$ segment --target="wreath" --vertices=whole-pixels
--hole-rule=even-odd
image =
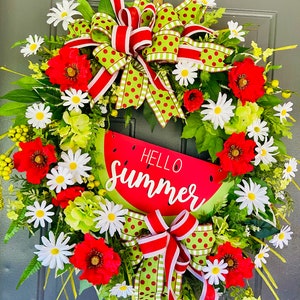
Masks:
[[[294,179],[298,161],[288,154],[282,138],[292,138],[291,127],[295,121],[291,115],[293,103],[289,99],[294,92],[281,87],[278,80],[270,78],[270,72],[281,67],[271,64],[274,51],[296,48],[292,46],[263,50],[253,41],[250,47],[241,46],[247,33],[246,28],[233,21],[228,22],[228,27],[221,30],[212,29],[225,12],[224,8],[216,8],[215,0],[203,1],[186,0],[176,7],[171,4],[140,0],[126,4],[121,0],[100,0],[97,13],[86,0],[64,0],[49,10],[47,23],[56,26],[61,23],[67,34],[55,36],[30,35],[27,39],[16,43],[24,57],[38,56],[39,60],[28,63],[31,74],[22,76],[15,83],[20,87],[1,97],[9,100],[0,107],[0,116],[13,116],[12,127],[1,137],[12,141],[12,147],[0,156],[0,179],[11,183],[8,190],[3,184],[3,194],[15,199],[4,203],[11,223],[5,237],[6,243],[23,227],[32,235],[42,233],[31,262],[21,276],[18,286],[43,266],[55,271],[55,276],[67,278],[57,300],[69,282],[76,299],[77,291],[73,278],[79,276],[80,292],[93,285],[99,299],[133,298],[142,299],[216,299],[223,294],[229,294],[236,299],[256,299],[248,281],[256,269],[277,300],[276,284],[266,265],[270,253],[285,261],[276,250],[288,245],[293,233],[287,219],[294,205],[286,189]],[[156,126],[167,127],[171,121],[183,127],[181,139],[192,141],[198,154],[206,157],[205,161],[169,151],[111,130],[115,119],[121,118],[126,129],[137,111],[142,113],[152,130]],[[183,188],[176,190],[171,179],[166,179],[168,172],[179,173],[185,164],[189,167],[177,179]],[[148,162],[138,174],[135,159],[142,155]],[[159,199],[154,206],[147,201],[154,195],[168,198],[162,207]],[[160,172],[153,181],[148,173],[155,163]],[[174,159],[170,168],[159,159],[165,154]],[[190,171],[197,183],[183,186]],[[209,194],[200,198],[196,192],[200,185]],[[137,152],[140,146],[152,148],[151,154]],[[127,187],[121,192],[120,184]]]

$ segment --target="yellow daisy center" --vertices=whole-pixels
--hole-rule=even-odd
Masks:
[[[263,253],[259,253],[258,256],[259,259],[261,259],[265,256],[264,255]]]
[[[127,286],[123,285],[122,286],[121,285],[119,289],[122,291],[126,291],[127,290]]]
[[[260,127],[256,126],[255,125],[254,130],[257,134],[258,133],[260,132]]]
[[[37,48],[37,44],[35,43],[31,44],[29,47],[30,51],[32,51],[32,52],[36,50]]]
[[[183,69],[181,72],[181,76],[183,77],[187,77],[189,73],[190,72],[186,69]]]
[[[37,112],[36,115],[36,119],[40,121],[44,119],[44,113],[42,112]]]
[[[114,213],[109,213],[108,215],[108,219],[111,223],[112,222],[116,219],[116,217]]]
[[[266,156],[267,154],[267,153],[266,149],[262,149],[261,152],[261,156]]]
[[[292,172],[292,167],[289,165],[286,170],[288,174],[289,173]]]
[[[79,96],[76,95],[72,97],[71,101],[75,104],[76,104],[80,103],[80,99],[81,100]]]
[[[50,252],[51,252],[52,255],[56,255],[60,253],[58,252],[60,252],[58,248],[52,248]]]
[[[212,273],[212,274],[216,275],[220,273],[220,271],[219,267],[213,267],[211,271]]]
[[[40,218],[44,217],[45,213],[43,210],[37,210],[36,213],[36,217]]]
[[[64,176],[60,175],[56,177],[56,183],[58,184],[62,184],[63,183],[65,179]]]
[[[68,16],[68,13],[65,11],[61,13],[61,18],[64,18]]]
[[[219,114],[220,114],[222,110],[220,106],[217,106],[216,108],[215,106],[214,113],[218,115]]]
[[[76,170],[77,168],[77,163],[76,162],[72,162],[69,164],[69,168],[72,170]]]
[[[285,236],[285,234],[283,232],[279,234],[278,237],[279,240],[284,240]]]
[[[252,201],[254,201],[256,198],[255,194],[251,192],[249,192],[248,195],[248,199]]]
[[[285,110],[284,108],[281,112],[281,115],[284,116],[287,114],[286,108]]]

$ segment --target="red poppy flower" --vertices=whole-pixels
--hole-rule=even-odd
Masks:
[[[256,66],[254,62],[251,58],[247,58],[240,62],[236,62],[232,65],[235,66],[228,72],[229,86],[232,90],[235,96],[240,99],[243,105],[248,101],[251,102],[255,102],[261,97],[265,94],[264,86],[265,80],[263,75],[264,71],[264,67]]]
[[[88,87],[88,84],[92,77],[92,74],[90,68],[90,64],[87,59],[87,55],[81,55],[77,48],[64,47],[60,49],[59,54],[51,59],[47,62],[49,67],[46,71],[46,75],[50,77],[49,78],[51,83],[60,85],[61,90],[63,91],[70,88],[73,88],[77,90],[87,91]]]
[[[35,140],[27,142],[20,142],[19,145],[22,150],[15,153],[13,157],[14,161],[14,167],[20,172],[26,172],[26,177],[28,182],[35,184],[40,184],[41,180],[45,177],[49,169],[49,166],[57,161],[55,154],[55,147],[50,144],[43,146],[42,142],[40,138],[36,138]]]
[[[84,241],[80,243],[75,246],[74,255],[70,258],[70,262],[77,268],[78,268],[84,271],[79,278],[82,280],[86,279],[88,281],[93,285],[106,284],[110,281],[111,277],[118,274],[118,270],[121,263],[121,260],[118,254],[111,248],[106,245],[103,238],[96,239],[91,234],[84,234]]]
[[[64,209],[65,208],[68,206],[69,202],[69,201],[73,201],[76,197],[80,196],[81,194],[84,190],[84,188],[79,186],[73,186],[63,190],[55,196],[57,197],[53,197],[52,200],[53,205],[58,206],[59,206]]]
[[[200,108],[204,101],[203,95],[201,91],[197,89],[193,89],[185,92],[183,97],[184,105],[188,112],[193,112],[199,109]]]
[[[208,260],[212,261],[215,259],[222,260],[229,265],[227,266],[228,274],[223,274],[225,278],[226,288],[233,286],[237,286],[244,287],[245,283],[243,278],[250,279],[253,275],[252,270],[253,272],[254,264],[250,258],[246,258],[244,257],[241,249],[233,247],[229,241],[224,244],[219,246],[217,250],[217,254],[214,256],[210,256]]]
[[[222,151],[217,153],[217,155],[220,159],[221,167],[224,172],[231,172],[233,176],[241,175],[249,172],[253,170],[254,166],[250,163],[255,157],[255,151],[256,143],[252,140],[245,140],[245,132],[240,133],[233,133],[227,140],[224,144],[224,147]]]

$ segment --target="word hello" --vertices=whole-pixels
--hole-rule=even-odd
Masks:
[[[206,199],[204,198],[199,202],[199,197],[195,193],[197,188],[196,184],[190,184],[189,187],[185,187],[177,188],[171,185],[171,181],[160,178],[157,183],[152,179],[151,179],[149,174],[141,172],[134,170],[129,171],[126,167],[120,168],[121,162],[117,160],[114,160],[111,165],[111,177],[106,183],[106,187],[107,191],[111,191],[115,189],[118,181],[122,184],[127,185],[129,189],[136,188],[143,188],[147,189],[147,195],[150,199],[159,194],[164,193],[165,195],[169,195],[168,202],[170,206],[177,202],[183,203],[190,202],[190,210],[195,211],[201,207],[205,203]],[[149,161],[151,156],[149,156],[148,159]]]
[[[182,160],[178,157],[173,163],[169,161],[170,157],[169,155],[163,155],[162,153],[155,150],[144,148],[140,161],[155,167],[160,168],[161,168],[168,171],[171,170],[175,173],[179,173],[181,171],[183,164]]]

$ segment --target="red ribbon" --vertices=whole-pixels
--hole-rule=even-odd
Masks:
[[[198,220],[186,210],[181,212],[175,219],[169,227],[165,222],[159,210],[155,211],[150,213],[145,217],[145,221],[152,235],[138,239],[138,241],[140,248],[145,258],[147,258],[161,254],[164,256],[164,263],[166,283],[169,293],[168,299],[172,300],[176,298],[172,289],[171,282],[172,284],[172,276],[174,271],[183,275],[189,265],[191,258],[189,251],[186,248],[180,241],[184,239],[188,236],[193,233],[198,225]]]

